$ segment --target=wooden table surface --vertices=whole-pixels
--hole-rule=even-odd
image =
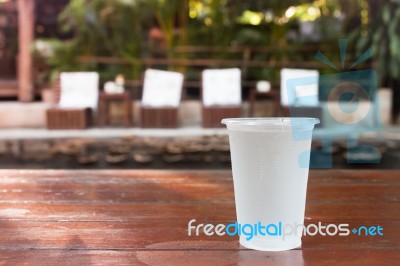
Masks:
[[[312,236],[303,237],[303,248],[282,252],[262,252],[245,249],[238,244],[238,238],[226,236],[187,236],[187,222],[194,218],[200,223],[227,224],[236,221],[231,173],[227,171],[180,171],[100,170],[96,171],[76,170],[0,170],[0,265],[201,265],[399,265],[400,257],[400,171],[364,171],[332,170],[310,171],[305,223],[349,223],[350,227],[379,225],[384,228],[382,236]]]

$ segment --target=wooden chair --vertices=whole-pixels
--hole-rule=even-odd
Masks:
[[[183,74],[176,72],[151,69],[147,69],[145,73],[143,89],[143,94],[141,104],[141,127],[146,128],[174,128],[178,127],[178,108],[180,104],[184,77]]]
[[[55,95],[57,104],[58,105],[47,110],[47,129],[86,129],[91,123],[91,111],[97,108],[98,98],[99,75],[95,72],[62,72],[55,87]]]
[[[202,126],[208,128],[223,127],[220,121],[224,118],[241,117],[241,71],[237,68],[233,68],[231,69],[207,69],[202,72]]]

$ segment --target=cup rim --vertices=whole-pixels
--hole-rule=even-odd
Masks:
[[[226,118],[222,119],[221,123],[227,125],[228,129],[239,130],[267,130],[290,130],[288,129],[297,130],[312,130],[316,124],[320,124],[320,120],[318,118],[306,117],[259,117],[257,118]]]

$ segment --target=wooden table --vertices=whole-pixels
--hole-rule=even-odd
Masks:
[[[118,265],[317,265],[398,265],[400,258],[400,171],[355,171],[337,170],[311,171],[308,190],[305,223],[348,223],[352,226],[367,225],[381,225],[384,229],[384,236],[363,236],[331,237],[313,236],[303,237],[303,248],[282,252],[259,252],[240,247],[236,237],[187,236],[187,222],[194,218],[203,223],[229,223],[236,220],[231,175],[229,171],[150,171],[128,170],[124,171],[106,170],[91,171],[77,170],[20,170],[0,170],[0,263],[8,265]]]
[[[120,102],[124,105],[123,110],[124,114],[123,115],[124,127],[132,127],[132,101],[129,92],[117,93],[113,94],[102,92],[100,92],[99,99],[99,126],[103,127],[109,125],[110,125],[110,121],[111,117],[110,110],[109,106],[111,102]]]

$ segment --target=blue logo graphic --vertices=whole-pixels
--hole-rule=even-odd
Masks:
[[[306,225],[294,223],[284,223],[281,221],[274,223],[264,223],[260,221],[251,224],[247,223],[243,224],[237,222],[231,223],[227,225],[223,224],[218,224],[214,226],[213,224],[204,224],[202,223],[195,225],[196,219],[193,219],[188,222],[188,236],[192,236],[193,232],[195,236],[199,236],[201,233],[207,236],[217,235],[222,236],[226,235],[231,236],[243,236],[248,241],[252,240],[255,237],[266,237],[281,238],[284,242],[287,236],[315,236],[317,235],[329,237],[338,236],[348,236],[352,233],[357,236],[384,236],[383,227],[379,225],[365,226],[366,225],[356,227],[351,230],[349,228],[350,225],[346,223],[336,224],[332,223],[328,224],[320,222],[316,224],[310,224]]]
[[[341,61],[340,72],[332,74],[320,75],[303,74],[303,76],[295,76],[286,80],[287,100],[291,117],[309,116],[321,119],[321,125],[313,131],[313,135],[307,137],[321,140],[322,147],[318,150],[306,151],[299,157],[299,167],[322,168],[332,168],[333,162],[333,139],[345,139],[347,143],[347,152],[345,153],[348,163],[380,163],[381,155],[378,149],[372,146],[358,143],[360,134],[379,131],[381,127],[377,90],[377,78],[376,71],[372,69],[358,70],[352,69],[372,56],[371,48],[364,52],[346,71],[346,53],[348,43],[346,39],[339,40],[340,57]],[[339,70],[322,52],[318,51],[316,59],[334,69]],[[299,131],[293,126],[292,135],[295,140],[305,139],[304,132]],[[309,154],[318,159],[309,163]]]

